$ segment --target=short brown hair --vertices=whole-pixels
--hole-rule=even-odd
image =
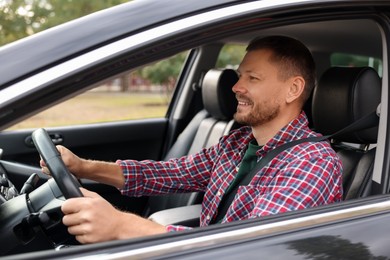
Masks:
[[[305,87],[301,97],[302,105],[308,100],[316,83],[316,79],[315,64],[312,55],[306,46],[298,40],[284,36],[267,36],[269,37],[256,38],[252,41],[250,43],[246,49],[247,52],[262,49],[266,49],[272,51],[271,61],[277,63],[279,67],[279,71],[278,75],[282,80],[286,80],[291,77],[296,76],[302,76],[305,81]]]

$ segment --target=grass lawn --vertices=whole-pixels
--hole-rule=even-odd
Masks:
[[[164,117],[166,113],[168,104],[168,97],[163,93],[152,94],[112,92],[87,92],[72,99],[62,103],[29,118],[13,126],[9,129],[19,129],[45,127],[73,125],[79,124],[94,123],[147,118]]]

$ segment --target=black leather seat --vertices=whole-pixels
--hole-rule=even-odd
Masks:
[[[356,68],[344,67],[332,67],[324,73],[314,91],[313,96],[312,110],[313,122],[315,130],[325,135],[332,134],[361,118],[376,110],[381,101],[381,80],[374,69],[367,67]],[[378,126],[364,130],[345,134],[332,140],[332,144],[340,158],[343,165],[343,177],[344,199],[348,199],[364,197],[370,194],[371,181],[375,156],[375,148],[369,149],[377,140]]]
[[[314,91],[312,99],[312,119],[315,130],[325,135],[333,134],[363,117],[375,111],[380,103],[381,91],[381,80],[375,71],[369,67],[359,68],[334,67],[325,72]],[[378,127],[372,128],[346,134],[337,137],[337,139],[332,140],[332,144],[340,157],[343,165],[343,177],[344,199],[350,199],[370,195],[371,178],[373,171],[373,167],[375,155],[375,148],[371,149],[366,149],[371,145],[376,143]],[[161,224],[179,224],[196,227],[199,223],[200,205],[193,205],[189,206],[161,211],[149,218]]]
[[[232,128],[234,124],[233,116],[237,107],[237,101],[232,90],[233,85],[237,82],[238,78],[237,74],[234,70],[228,69],[223,70],[215,69],[211,69],[205,75],[202,82],[202,96],[204,109],[197,114],[179,136],[165,157],[165,161],[171,158],[177,158],[189,154],[193,154],[218,142],[220,137],[228,133]],[[158,211],[166,209],[202,203],[203,194],[199,192],[174,194],[152,197],[149,198],[147,207],[143,216],[148,216]]]

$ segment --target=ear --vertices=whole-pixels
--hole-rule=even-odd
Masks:
[[[288,103],[288,104],[293,102],[296,100],[298,100],[302,93],[303,93],[305,85],[305,81],[301,76],[298,76],[291,78],[290,81],[288,92],[286,96],[286,103]]]

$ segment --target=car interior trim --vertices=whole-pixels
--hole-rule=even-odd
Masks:
[[[386,120],[388,117],[388,105],[387,98],[382,97],[389,97],[388,83],[389,85],[388,72],[388,56],[387,47],[388,47],[385,35],[384,29],[380,26],[378,26],[382,36],[382,53],[383,51],[382,60],[383,67],[382,84],[382,92],[381,96],[382,96],[380,108],[380,119],[378,131],[378,136],[376,152],[374,168],[372,178],[373,181],[380,184],[382,183],[382,173],[384,166],[384,162],[385,146],[387,135],[387,124]]]

